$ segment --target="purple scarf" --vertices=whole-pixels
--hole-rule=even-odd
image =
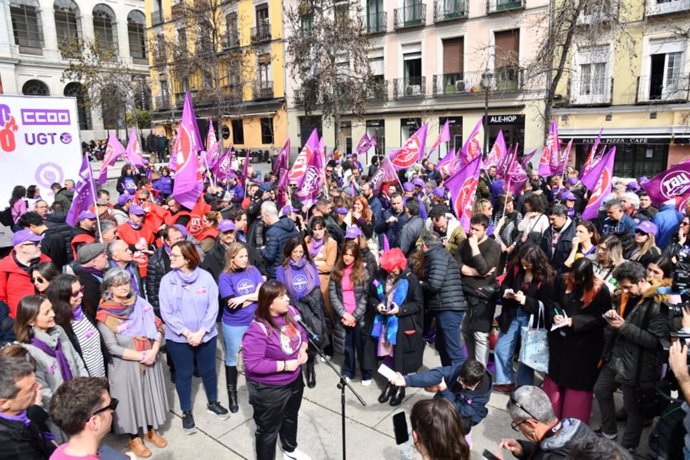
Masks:
[[[316,258],[316,257],[319,253],[321,249],[324,245],[326,240],[325,238],[318,240],[316,238],[312,238],[310,242],[309,249],[309,253],[312,260]]]
[[[69,381],[73,379],[73,375],[62,349],[61,341],[58,339],[54,350],[47,344],[35,337],[32,337],[31,344],[45,353],[57,360],[63,380],[64,381]]]
[[[293,297],[297,300],[310,293],[315,287],[320,286],[320,281],[317,270],[314,264],[308,261],[306,257],[302,257],[299,261],[295,262],[294,260],[290,259],[287,267],[285,267],[285,286]]]
[[[78,321],[82,320],[85,316],[82,309],[82,305],[81,304],[75,308],[72,312],[72,316],[73,320]]]
[[[25,426],[29,426],[31,422],[27,415],[27,413],[25,409],[24,411],[22,411],[18,414],[14,416],[4,414],[0,414],[0,418],[11,421],[18,421],[22,422]]]

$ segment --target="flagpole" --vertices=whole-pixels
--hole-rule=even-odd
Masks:
[[[508,195],[509,193],[513,194],[510,191],[510,176],[508,176],[507,184],[506,189],[505,195],[504,204],[502,212],[502,216],[501,218],[502,220],[505,216],[505,210],[507,203],[508,197]]]
[[[93,200],[94,200],[94,207],[97,224],[99,238],[99,242],[103,244],[103,240],[102,233],[100,219],[96,203],[96,193],[94,184],[94,180],[91,165],[87,158],[87,162],[89,170],[89,184],[91,188]]]

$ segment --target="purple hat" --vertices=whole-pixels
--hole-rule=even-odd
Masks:
[[[127,202],[133,200],[134,197],[131,195],[127,194],[123,194],[118,197],[118,203],[120,206],[124,206]]]
[[[237,174],[233,171],[230,171],[227,176],[230,179],[236,179],[238,178]]]
[[[422,188],[426,187],[425,186],[424,180],[419,177],[415,177],[412,181],[413,186],[417,186]]]
[[[642,176],[638,178],[637,182],[641,185],[650,180],[649,179],[647,176]]]
[[[282,208],[281,214],[282,216],[286,216],[293,212],[297,212],[297,210],[291,205],[289,204]]]
[[[345,239],[355,239],[363,235],[363,233],[359,227],[355,225],[348,228],[347,229],[345,235]]]
[[[433,189],[431,193],[435,196],[439,198],[445,198],[445,191],[444,187],[437,187]]]
[[[223,219],[220,223],[218,227],[219,231],[223,233],[231,232],[236,230],[236,227],[233,221],[228,219]]]
[[[410,192],[414,191],[414,186],[413,184],[409,182],[405,182],[402,186],[403,190],[406,192]]]
[[[187,239],[188,235],[188,233],[186,227],[180,224],[176,224],[172,226],[176,228],[177,228],[181,233],[184,239]]]
[[[78,215],[77,222],[78,222],[82,220],[89,219],[96,219],[96,214],[90,211],[83,211]]]
[[[629,181],[626,186],[629,191],[631,191],[636,192],[640,190],[640,185],[635,181]]]
[[[578,179],[574,177],[571,177],[567,179],[566,182],[568,185],[576,185],[579,181]]]
[[[656,237],[658,229],[656,225],[653,222],[649,221],[643,221],[638,224],[637,230],[641,231],[647,234],[652,234]]]
[[[147,213],[146,212],[143,208],[136,204],[132,204],[128,212],[135,215],[139,216],[143,216]]]
[[[335,210],[337,214],[345,215],[349,213],[348,209],[344,207],[339,207]]]
[[[27,229],[23,229],[15,233],[12,238],[12,245],[17,246],[27,242],[40,242],[43,238],[43,237],[35,234],[31,231]]]
[[[576,197],[575,196],[572,192],[568,191],[565,191],[560,194],[560,199],[564,201],[576,201]]]

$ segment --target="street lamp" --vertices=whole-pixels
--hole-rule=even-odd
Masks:
[[[490,91],[492,86],[492,82],[494,75],[491,71],[487,68],[482,75],[480,84],[481,88],[484,92],[485,96],[484,113],[483,123],[484,139],[483,155],[485,158],[488,153],[488,145],[489,141],[488,128],[488,119],[489,99]]]

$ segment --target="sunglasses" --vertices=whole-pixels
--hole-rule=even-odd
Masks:
[[[119,400],[115,398],[111,398],[111,401],[109,405],[99,409],[92,413],[91,417],[88,418],[90,418],[98,414],[109,410],[111,411],[115,411],[118,406],[119,402]]]
[[[224,235],[229,235],[235,233],[235,231],[233,230],[228,230],[230,231],[220,232]]]
[[[78,297],[79,295],[83,294],[84,290],[84,286],[81,286],[79,290],[75,292],[71,292],[71,296],[74,298]]]
[[[32,276],[31,281],[33,283],[39,282],[37,283],[43,283],[47,281],[42,277],[38,276],[34,278]]]
[[[510,403],[529,415],[532,419],[536,420],[536,417],[523,406],[515,400],[514,396],[514,392],[510,394]],[[528,420],[526,419],[519,422],[514,422],[516,421],[511,422],[511,427],[515,432],[519,431],[519,426]]]
[[[684,221],[679,225],[683,226],[687,226],[690,225],[690,222],[686,222]]]
[[[641,235],[646,236],[649,234],[641,230],[637,229],[635,232],[635,233]]]

